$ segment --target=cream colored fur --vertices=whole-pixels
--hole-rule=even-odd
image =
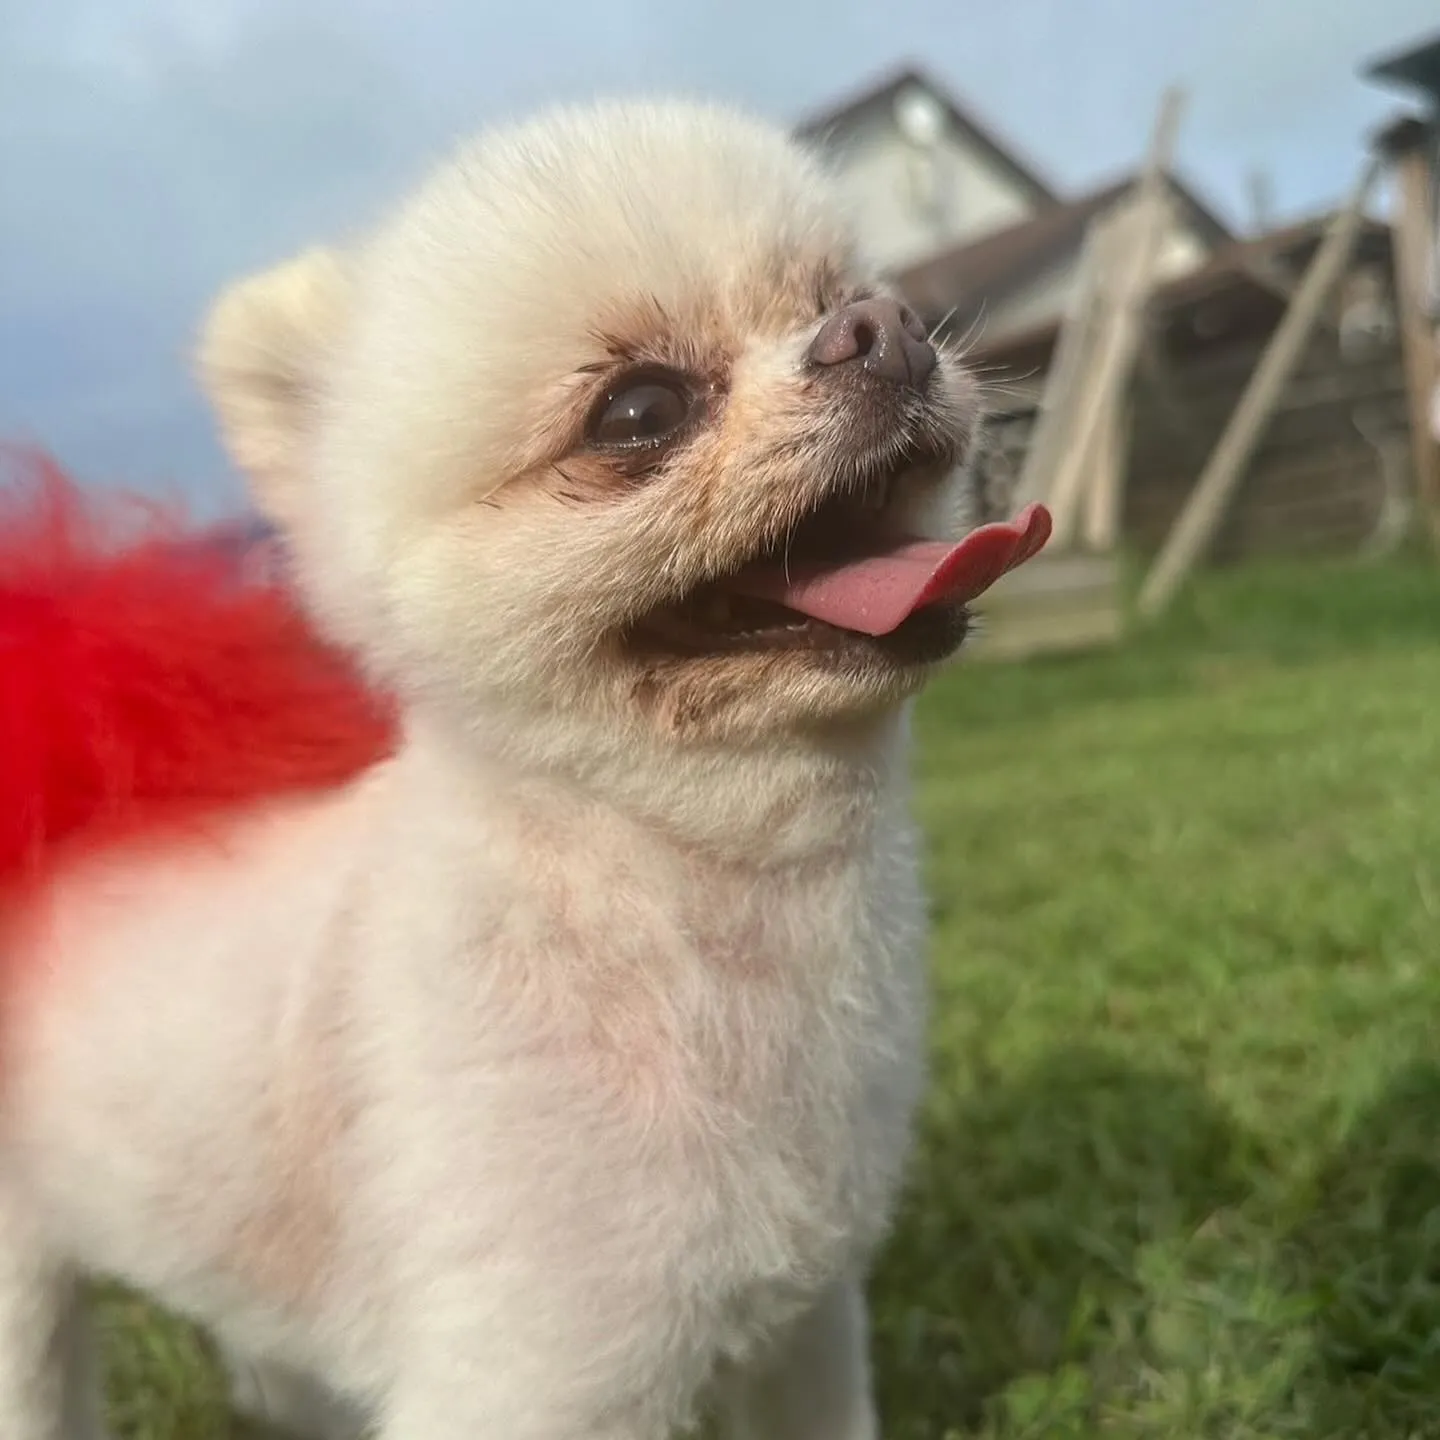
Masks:
[[[293,548],[300,585],[320,624],[403,699],[404,741],[396,758],[342,791],[237,817],[218,845],[89,861],[0,939],[32,984],[10,998],[0,1102],[0,1408],[5,1440],[93,1440],[98,1433],[73,1287],[85,1275],[115,1275],[212,1328],[230,1357],[241,1402],[314,1435],[349,1436],[365,1416],[383,1440],[664,1440],[710,1403],[753,1440],[871,1440],[863,1277],[891,1218],[922,1078],[923,917],[906,775],[906,704],[928,671],[852,670],[787,658],[646,669],[614,641],[628,618],[735,562],[854,463],[849,423],[800,363],[817,325],[865,276],[822,175],[780,134],[722,111],[679,104],[614,106],[551,115],[467,148],[354,254],[312,253],[221,297],[202,343],[202,369],[230,445]],[[674,465],[638,484],[613,484],[576,451],[575,424],[618,344],[717,376],[717,413]],[[959,441],[973,421],[972,387],[947,355],[934,408]],[[914,478],[915,523],[949,524],[958,478]]]

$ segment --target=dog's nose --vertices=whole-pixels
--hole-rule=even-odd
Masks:
[[[889,298],[873,298],[850,304],[825,321],[809,346],[806,359],[816,367],[835,367],[856,363],[880,380],[921,389],[937,365],[937,354],[918,318],[909,309]]]

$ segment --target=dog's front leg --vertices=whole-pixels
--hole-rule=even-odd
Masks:
[[[877,1440],[879,1431],[872,1393],[868,1315],[862,1284],[856,1279],[848,1279],[834,1286],[755,1369],[732,1376],[722,1397],[722,1418],[728,1440]]]
[[[359,1412],[312,1378],[271,1361],[257,1360],[222,1342],[220,1349],[222,1362],[229,1380],[231,1407],[241,1418],[297,1440],[363,1440],[369,1429]]]
[[[107,1440],[110,1433],[104,1421],[104,1387],[99,1340],[89,1306],[79,1285],[70,1286],[57,1335],[58,1357],[64,1391],[64,1418],[62,1432],[66,1440]]]
[[[576,1404],[570,1377],[556,1374],[549,1383],[517,1383],[513,1377],[486,1380],[458,1391],[430,1384],[415,1392],[403,1385],[387,1410],[375,1440],[511,1440],[670,1440],[673,1427],[659,1418],[655,1406],[623,1404],[617,1412],[595,1403]],[[493,1363],[501,1367],[505,1360],[497,1355]]]
[[[7,1440],[103,1440],[97,1379],[88,1346],[88,1325],[74,1279],[48,1248],[39,1217],[30,1199],[3,1172],[3,1160],[0,1156],[0,1431]]]
[[[423,1286],[426,1313],[402,1329],[393,1355],[394,1378],[382,1405],[376,1440],[670,1440],[687,1422],[713,1362],[711,1347],[651,1295],[626,1286],[626,1275],[606,1272],[576,1284],[568,1266],[558,1266],[550,1277],[529,1272],[518,1287],[497,1288],[490,1276],[470,1290],[460,1268]]]

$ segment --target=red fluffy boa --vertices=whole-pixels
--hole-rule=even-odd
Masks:
[[[256,571],[219,533],[198,531],[146,502],[83,491],[43,454],[3,456],[10,475],[0,487],[0,883],[38,875],[59,846],[123,841],[255,800],[336,785],[384,758],[394,741],[393,715],[346,662],[314,634],[281,578]]]

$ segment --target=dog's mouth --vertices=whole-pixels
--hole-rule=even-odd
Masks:
[[[942,658],[960,645],[967,630],[967,606],[1007,572],[1036,555],[1049,538],[1052,520],[1042,505],[1030,505],[1013,521],[981,526],[957,541],[924,540],[903,532],[895,499],[899,483],[913,466],[901,466],[871,476],[865,483],[827,499],[801,521],[784,540],[729,575],[702,585],[678,601],[648,613],[630,630],[630,642],[643,650],[685,657],[751,651],[846,652],[861,648],[899,663],[928,663]]]

